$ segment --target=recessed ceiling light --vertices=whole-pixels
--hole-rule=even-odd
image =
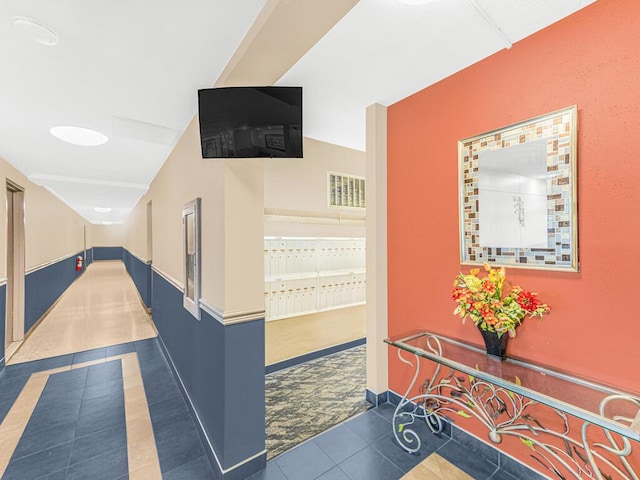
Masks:
[[[49,46],[53,46],[57,45],[59,38],[57,33],[51,28],[32,19],[19,16],[13,18],[13,25],[21,34],[34,41],[43,45]]]
[[[105,135],[97,131],[82,127],[70,126],[57,126],[50,129],[50,133],[57,138],[70,144],[85,146],[97,146],[105,143],[109,140]]]
[[[107,213],[111,212],[112,208],[106,207],[94,207],[94,209],[96,212],[103,213]]]
[[[110,221],[104,221],[100,223],[103,225],[111,225],[114,223]]]

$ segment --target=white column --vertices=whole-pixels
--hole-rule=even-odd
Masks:
[[[388,329],[387,262],[387,108],[375,103],[366,109],[366,208],[367,212],[366,231],[366,280],[367,356],[367,389],[374,394],[380,394],[388,391],[388,366],[387,345],[382,341],[387,337]]]

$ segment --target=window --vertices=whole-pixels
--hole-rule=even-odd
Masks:
[[[184,287],[183,306],[187,310],[200,321],[200,311],[199,307],[201,278],[200,271],[200,212],[201,198],[196,199],[184,205],[182,213],[184,251]]]
[[[328,191],[329,207],[336,207],[365,208],[365,178],[356,176],[337,173],[332,172],[328,172]]]

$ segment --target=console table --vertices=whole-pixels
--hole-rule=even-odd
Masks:
[[[388,339],[384,342],[397,348],[399,360],[415,369],[413,378],[393,417],[393,429],[396,440],[408,452],[418,452],[422,441],[411,426],[418,420],[423,420],[432,432],[439,433],[443,428],[443,418],[476,418],[487,428],[489,439],[498,445],[506,435],[519,438],[535,460],[559,478],[573,477],[602,480],[615,479],[638,480],[638,474],[633,470],[640,465],[640,457],[631,447],[640,440],[640,396],[527,361],[512,358],[500,359],[487,355],[484,350],[457,340],[423,331]],[[420,385],[418,395],[411,395],[420,373],[420,357],[435,362],[435,373]],[[555,428],[533,414],[535,404],[544,404],[560,426]],[[570,416],[581,424],[580,433],[572,432]],[[415,357],[413,362],[405,358],[407,352]],[[448,373],[441,374],[441,367],[448,367]]]

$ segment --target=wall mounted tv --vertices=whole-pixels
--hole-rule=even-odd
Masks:
[[[201,144],[203,158],[242,158],[265,157],[299,158],[303,157],[302,140],[302,87],[225,87],[221,88],[202,89],[198,91]]]

